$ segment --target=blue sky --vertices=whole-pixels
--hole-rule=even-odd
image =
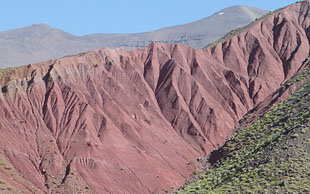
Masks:
[[[83,35],[93,33],[129,33],[150,31],[174,25],[182,24],[204,18],[224,8],[235,5],[249,5],[268,10],[273,10],[296,2],[296,0],[24,0],[6,0],[1,2],[0,11],[0,31],[12,29],[40,23],[45,23],[76,35]]]

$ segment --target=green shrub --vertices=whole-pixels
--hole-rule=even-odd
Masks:
[[[300,131],[303,133],[306,133],[308,130],[308,128],[304,128]]]
[[[4,169],[9,170],[11,170],[13,168],[9,166],[5,166]]]
[[[292,134],[291,137],[294,138],[298,138],[300,136],[297,134]]]
[[[7,190],[11,191],[14,190],[14,187],[10,186],[6,188],[8,189]]]

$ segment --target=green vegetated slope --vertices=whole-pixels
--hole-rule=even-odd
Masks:
[[[282,86],[284,89],[297,82],[303,82],[300,88],[286,100],[271,109],[249,127],[236,131],[235,135],[229,140],[225,144],[221,149],[223,157],[206,170],[206,174],[200,175],[199,181],[186,185],[180,193],[310,193],[310,78],[310,69],[308,68],[299,75]]]
[[[9,68],[5,68],[1,69],[0,67],[0,75],[6,73],[7,73],[17,68],[15,67],[7,67]]]

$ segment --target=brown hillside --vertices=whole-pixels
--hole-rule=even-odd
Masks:
[[[149,193],[169,191],[183,184],[193,171],[197,158],[212,151],[222,145],[231,134],[235,125],[243,115],[278,89],[282,83],[298,72],[309,55],[309,32],[310,20],[309,15],[310,1],[297,3],[267,17],[233,38],[204,50],[197,50],[187,46],[157,43],[153,43],[145,48],[131,51],[104,49],[27,66],[0,77],[2,89],[0,96],[0,141],[1,159],[0,178],[6,182],[0,185],[4,190],[8,184],[15,190],[23,190],[27,193],[39,192],[48,193],[79,193]]]

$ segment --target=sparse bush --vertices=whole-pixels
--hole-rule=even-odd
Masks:
[[[297,134],[292,134],[291,137],[294,138],[298,138],[300,136]]]
[[[6,190],[13,191],[14,189],[14,187],[10,186],[6,188],[8,189]]]
[[[308,128],[304,128],[300,131],[303,133],[306,133],[308,130]]]
[[[9,170],[11,170],[13,168],[9,166],[5,166],[4,169]]]

